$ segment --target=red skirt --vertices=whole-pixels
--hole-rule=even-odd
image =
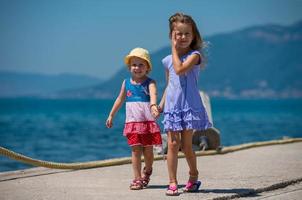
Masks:
[[[162,144],[162,140],[160,132],[160,129],[158,125],[155,121],[147,121],[143,122],[129,122],[125,124],[124,131],[124,136],[126,136],[128,141],[128,144],[131,146],[139,145],[144,146],[160,145]]]
[[[144,134],[131,133],[126,135],[127,139],[129,145],[132,146],[140,145],[145,147],[146,146],[160,145],[162,144],[162,140],[160,132],[156,133],[152,133]]]

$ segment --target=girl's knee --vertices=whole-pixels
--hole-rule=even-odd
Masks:
[[[153,157],[154,155],[153,151],[153,147],[152,146],[150,147],[144,147],[143,153],[144,155],[144,157]]]
[[[181,149],[184,154],[190,154],[194,152],[192,146],[190,145],[186,146],[188,145],[183,145],[182,144]]]
[[[182,144],[181,146],[181,150],[185,155],[187,157],[195,157],[195,153],[191,144]]]
[[[132,149],[132,154],[136,156],[140,156],[142,153],[142,148],[138,146],[134,146],[130,149]]]
[[[146,146],[148,147],[143,147],[143,149],[144,153],[151,154],[153,154],[153,146]]]
[[[181,144],[177,141],[176,140],[172,141],[169,141],[168,144],[168,148],[172,150],[173,151],[179,151],[180,145]]]

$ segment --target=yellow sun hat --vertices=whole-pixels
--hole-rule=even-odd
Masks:
[[[125,57],[124,61],[127,66],[131,65],[130,64],[130,60],[132,57],[136,57],[140,58],[144,60],[148,63],[149,67],[149,71],[153,70],[152,69],[152,66],[150,57],[149,52],[145,49],[138,47],[131,50],[131,52]]]

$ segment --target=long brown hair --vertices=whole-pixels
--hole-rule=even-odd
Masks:
[[[196,24],[192,18],[192,17],[183,13],[176,13],[170,17],[169,20],[169,26],[170,30],[169,37],[171,38],[175,23],[179,22],[181,23],[190,24],[192,28],[194,38],[193,39],[191,45],[190,43],[190,48],[193,50],[198,50],[200,51],[203,47],[203,40],[196,25]]]

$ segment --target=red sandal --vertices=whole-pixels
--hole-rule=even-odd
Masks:
[[[151,174],[152,176],[152,167],[150,171],[146,171],[146,169],[144,166],[143,172],[143,176],[142,181],[143,187],[147,187],[147,184],[148,186],[150,179]]]
[[[139,190],[143,189],[143,184],[142,180],[138,179],[134,179],[131,183],[130,186],[130,190]]]

